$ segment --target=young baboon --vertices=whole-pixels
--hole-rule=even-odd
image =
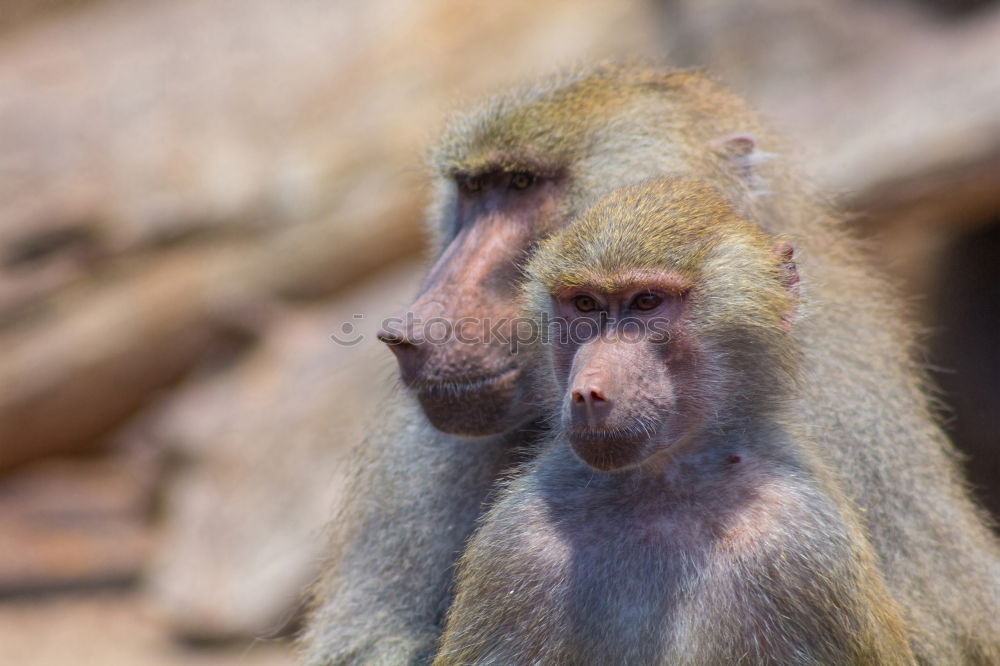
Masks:
[[[686,174],[711,183],[748,220],[795,241],[801,274],[812,284],[810,313],[796,327],[806,355],[794,411],[849,497],[858,507],[890,590],[902,607],[918,659],[928,663],[1000,663],[1000,552],[966,494],[949,445],[927,404],[923,370],[913,361],[913,334],[893,301],[892,291],[815,193],[798,176],[784,149],[742,101],[700,74],[623,64],[575,71],[493,100],[453,120],[433,155],[436,197],[427,214],[437,239],[437,258],[411,311],[417,320],[440,316],[455,322],[472,316],[502,334],[511,332],[501,322],[515,315],[518,274],[536,243],[613,189],[665,174]],[[429,658],[451,596],[452,567],[488,499],[495,481],[542,432],[528,367],[500,338],[429,345],[418,325],[398,325],[382,334],[396,352],[407,392],[384,408],[382,423],[359,447],[352,491],[332,522],[330,564],[317,587],[303,647],[309,664],[420,663]]]
[[[554,439],[526,472],[511,482],[488,514],[461,559],[456,596],[435,664],[915,664],[897,607],[887,591],[862,529],[799,426],[791,400],[799,363],[799,345],[793,332],[799,282],[791,249],[740,218],[712,188],[690,180],[653,180],[615,192],[542,246],[528,265],[527,312],[562,325],[551,327],[540,394],[552,397]]]

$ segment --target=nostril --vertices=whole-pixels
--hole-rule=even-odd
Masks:
[[[572,391],[571,398],[573,404],[580,405],[589,404],[594,405],[608,402],[603,390],[596,388],[584,388],[582,389],[575,389]]]
[[[392,346],[408,344],[408,342],[402,333],[386,329],[380,329],[376,335],[377,339],[383,343]]]
[[[375,336],[384,343],[395,357],[399,367],[400,375],[404,382],[409,385],[419,382],[426,370],[425,366],[428,360],[429,349],[424,345],[420,344],[420,340],[415,340],[406,332],[389,329],[382,329]]]

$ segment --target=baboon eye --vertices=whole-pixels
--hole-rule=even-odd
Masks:
[[[467,176],[460,179],[460,186],[467,192],[479,192],[482,188],[482,181],[480,177],[476,176]]]
[[[584,295],[578,295],[573,300],[574,307],[581,312],[590,312],[597,309],[597,302],[592,297]]]
[[[659,306],[663,301],[662,297],[651,293],[639,294],[633,301],[632,306],[635,310],[645,311],[652,310]]]
[[[516,172],[511,175],[510,184],[510,189],[520,190],[524,190],[532,186],[535,181],[535,177],[533,174],[525,172]]]

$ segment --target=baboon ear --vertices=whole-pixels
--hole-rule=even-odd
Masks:
[[[717,138],[711,144],[714,151],[728,161],[734,173],[748,184],[753,191],[761,193],[765,191],[762,180],[757,172],[759,165],[775,156],[776,154],[760,150],[754,135],[746,133],[734,133]]]
[[[800,280],[797,265],[794,259],[794,247],[789,241],[780,241],[774,246],[773,250],[777,258],[780,271],[780,279],[783,286],[794,297],[788,312],[783,316],[783,327],[786,333],[791,331],[796,316],[800,294]]]

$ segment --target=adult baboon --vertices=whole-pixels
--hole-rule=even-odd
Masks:
[[[539,389],[548,399],[555,435],[537,461],[506,487],[461,557],[456,595],[435,664],[914,664],[905,629],[859,523],[798,424],[792,400],[800,358],[793,322],[799,303],[798,277],[791,248],[740,218],[712,188],[694,181],[664,178],[618,190],[540,247],[528,266],[527,312],[548,325]]]

